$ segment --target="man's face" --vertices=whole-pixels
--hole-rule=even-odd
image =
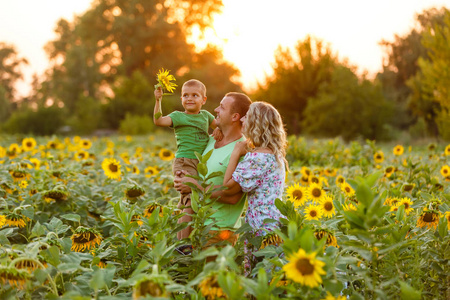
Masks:
[[[231,112],[231,108],[235,100],[231,97],[224,97],[221,101],[219,106],[214,110],[216,113],[216,122],[218,127],[222,129],[224,125],[225,126],[231,123],[232,121],[232,116],[235,115]]]

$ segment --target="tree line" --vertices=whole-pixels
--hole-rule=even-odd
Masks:
[[[213,110],[226,92],[234,91],[243,92],[242,85],[236,80],[240,70],[224,59],[220,50],[211,45],[201,48],[190,41],[196,32],[196,40],[202,39],[202,33],[212,26],[213,16],[221,11],[223,3],[219,0],[185,0],[179,1],[157,0],[96,0],[87,11],[70,22],[64,19],[59,20],[56,27],[56,39],[47,43],[45,50],[51,63],[43,75],[34,77],[31,95],[20,98],[14,88],[15,84],[22,76],[21,67],[28,62],[15,50],[15,46],[0,42],[0,128],[1,132],[43,135],[57,134],[60,129],[70,127],[73,134],[90,134],[98,129],[113,129],[128,134],[144,134],[154,130],[151,118],[153,110],[155,75],[160,68],[171,69],[179,84],[190,78],[196,78],[204,82],[208,90],[208,99],[205,109]],[[300,40],[294,48],[279,47],[274,54],[273,74],[266,77],[251,95],[252,99],[270,102],[278,108],[286,124],[289,134],[302,134],[319,137],[341,137],[347,140],[362,138],[381,140],[395,139],[401,132],[407,132],[413,137],[433,137],[450,140],[450,36],[450,11],[446,8],[431,8],[417,15],[415,27],[405,35],[395,35],[394,41],[380,41],[386,55],[382,71],[370,79],[364,74],[359,76],[357,68],[339,57],[326,42],[310,37]],[[179,91],[172,96],[167,96],[164,105],[165,113],[180,108]]]

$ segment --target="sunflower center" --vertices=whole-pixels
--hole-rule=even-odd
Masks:
[[[314,266],[311,264],[309,259],[305,258],[300,258],[302,259],[298,259],[296,263],[296,269],[304,276],[313,274],[314,270]]]
[[[325,207],[323,208],[327,211],[331,211],[333,208],[333,204],[330,202],[326,202],[323,207]]]
[[[381,155],[377,155],[376,158],[377,159],[381,159]]]
[[[389,166],[386,170],[387,174],[388,173],[392,172],[392,168],[390,167]]]
[[[311,217],[316,217],[317,215],[317,211],[313,210],[311,211],[309,212],[311,213],[309,213]]]
[[[301,191],[299,190],[295,190],[292,195],[294,195],[292,196],[296,199],[301,199],[303,195]]]
[[[319,179],[316,177],[312,177],[311,180],[311,182],[315,183],[319,183]]]
[[[443,171],[444,174],[447,174],[448,172],[447,168],[446,170],[445,168]]]
[[[434,217],[433,213],[425,213],[424,217],[423,215],[423,220],[424,222],[428,222],[429,223],[434,221]]]
[[[107,167],[109,167],[110,171],[115,172],[119,171],[118,170],[118,168],[116,164],[111,164]]]
[[[348,193],[350,193],[351,189],[349,187],[345,187],[345,191]]]
[[[161,154],[165,157],[170,157],[171,156],[171,152],[169,151],[165,151]]]
[[[32,143],[31,142],[27,142],[26,145],[28,147],[32,147]]]
[[[321,195],[321,190],[316,188],[317,189],[313,189],[312,191],[312,195],[315,197],[320,197]]]
[[[405,210],[409,208],[409,204],[405,202],[403,204],[405,208]]]

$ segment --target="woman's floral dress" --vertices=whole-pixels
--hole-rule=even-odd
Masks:
[[[266,231],[272,231],[280,226],[278,222],[264,223],[265,219],[279,220],[282,215],[275,205],[275,198],[281,199],[284,191],[285,175],[285,168],[284,163],[280,166],[276,159],[274,154],[268,153],[248,152],[237,166],[232,175],[233,180],[237,182],[241,187],[242,191],[247,193],[248,208],[246,212],[245,221],[253,228],[254,236],[262,236],[266,235]],[[255,259],[252,253],[255,249],[245,241],[245,250],[246,256],[245,269],[247,276],[251,270],[251,261]]]

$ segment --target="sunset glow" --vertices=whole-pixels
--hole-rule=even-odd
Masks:
[[[430,7],[450,6],[450,0],[360,1],[356,0],[334,1],[329,0],[315,1],[281,0],[275,3],[267,0],[223,0],[224,6],[222,14],[215,17],[214,28],[206,33],[207,41],[215,44],[223,50],[224,58],[235,65],[241,72],[244,88],[250,89],[267,74],[271,74],[271,64],[274,60],[274,52],[278,46],[291,47],[309,34],[329,44],[334,53],[338,54],[341,59],[348,58],[350,63],[359,67],[359,72],[367,70],[371,75],[382,69],[383,49],[378,45],[381,40],[392,40],[395,34],[403,35],[414,26],[414,15]],[[73,20],[73,16],[81,14],[90,7],[92,0],[62,1],[54,0],[32,1],[19,0],[3,2],[0,12],[0,40],[15,45],[19,54],[29,60],[30,66],[25,71],[26,81],[30,82],[32,73],[41,74],[48,64],[43,47],[49,41],[55,37],[53,31],[59,18]],[[22,89],[27,89],[23,84]]]

